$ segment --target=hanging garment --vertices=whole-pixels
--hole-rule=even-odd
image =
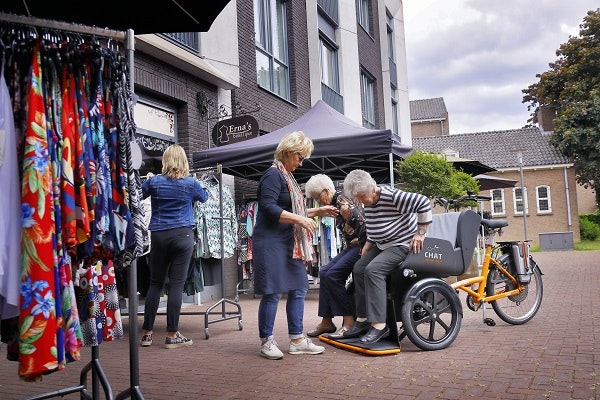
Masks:
[[[2,190],[0,190],[0,234],[0,319],[5,319],[19,316],[19,300],[21,223],[21,198],[20,194],[17,149],[17,135],[14,124],[11,100],[4,76],[3,63],[0,72],[0,182],[2,182]]]
[[[26,380],[39,380],[42,374],[60,369],[55,352],[56,346],[57,325],[55,309],[55,291],[56,285],[55,276],[53,243],[54,225],[52,221],[52,179],[48,155],[48,143],[45,112],[42,93],[42,73],[40,67],[39,43],[35,44],[27,102],[28,106],[27,127],[25,134],[23,166],[22,196],[23,226],[22,236],[21,289],[20,340],[19,375]]]
[[[235,212],[235,203],[229,188],[222,184],[223,191],[219,195],[219,183],[214,179],[201,181],[202,186],[209,192],[209,198],[205,203],[195,202],[194,207],[194,215],[196,222],[196,227],[201,243],[198,256],[205,258],[221,258],[221,253],[220,204],[222,201],[223,211],[223,258],[228,258],[233,256],[237,240],[237,218]]]

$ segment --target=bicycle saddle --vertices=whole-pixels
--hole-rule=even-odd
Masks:
[[[508,222],[505,220],[499,220],[481,219],[481,224],[487,227],[492,229],[496,229],[508,226]]]

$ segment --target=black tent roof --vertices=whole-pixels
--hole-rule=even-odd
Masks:
[[[292,123],[268,134],[240,142],[193,153],[193,168],[203,168],[221,164],[225,173],[257,181],[272,162],[275,150],[282,137],[289,132],[302,131],[313,140],[315,148],[310,158],[304,161],[302,166],[294,171],[294,175],[299,182],[306,182],[313,174],[323,173],[335,180],[343,180],[351,170],[359,168],[368,171],[380,183],[390,182],[390,154],[393,160],[405,157],[412,150],[411,146],[401,144],[398,137],[389,130],[371,130],[363,127],[337,111],[320,99],[309,111]]]

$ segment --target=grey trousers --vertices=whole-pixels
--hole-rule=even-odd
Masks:
[[[355,263],[353,270],[353,276],[355,287],[356,317],[366,317],[369,322],[374,323],[386,322],[387,295],[386,292],[386,278],[406,257],[408,253],[408,247],[404,246],[395,246],[382,250],[374,246]]]

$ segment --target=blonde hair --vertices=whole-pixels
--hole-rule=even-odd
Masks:
[[[171,179],[180,179],[189,175],[189,163],[184,149],[180,145],[174,144],[168,147],[165,151],[162,158],[162,174]]]
[[[313,176],[306,182],[305,187],[306,198],[311,198],[318,199],[319,195],[324,191],[322,190],[329,189],[333,193],[335,193],[335,187],[333,182],[329,176],[322,174],[318,174]]]
[[[287,151],[299,153],[302,157],[306,158],[310,157],[314,148],[312,140],[306,136],[302,131],[295,131],[285,135],[279,143],[275,151],[274,156],[276,160],[282,161]]]

